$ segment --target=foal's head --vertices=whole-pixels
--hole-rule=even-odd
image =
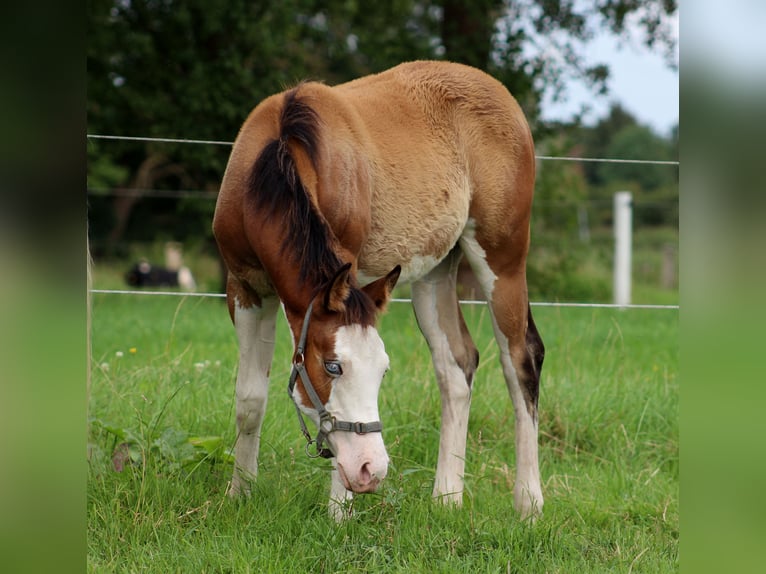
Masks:
[[[334,425],[324,439],[335,457],[337,469],[346,488],[358,493],[374,491],[386,474],[389,461],[378,424],[379,416],[377,401],[381,382],[389,366],[389,360],[375,326],[377,315],[386,305],[400,272],[398,266],[386,276],[362,288],[356,287],[350,273],[351,264],[346,264],[316,296],[311,309],[302,321],[307,327],[292,321],[296,347],[296,362],[301,362],[321,405],[315,405],[301,375],[297,377],[292,396],[296,403],[320,428],[328,423],[319,419],[322,409],[326,410]],[[301,341],[301,331],[305,331],[305,341]],[[297,356],[302,346],[303,356]]]

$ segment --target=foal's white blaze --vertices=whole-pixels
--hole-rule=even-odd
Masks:
[[[390,363],[383,343],[375,328],[353,325],[340,327],[336,333],[335,357],[341,364],[344,373],[334,381],[330,397],[326,409],[339,420],[351,422],[372,422],[380,420],[378,408],[378,395],[382,379]],[[352,432],[337,431],[330,434],[328,438],[336,455],[336,466],[341,479],[346,488],[355,492],[373,492],[387,473],[389,460],[380,431],[358,435]]]

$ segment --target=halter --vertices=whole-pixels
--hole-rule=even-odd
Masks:
[[[305,316],[300,336],[293,360],[293,367],[289,379],[288,392],[295,406],[302,433],[307,440],[306,453],[310,458],[331,458],[335,456],[331,449],[322,447],[329,434],[337,430],[362,434],[374,432],[382,432],[382,423],[378,421],[368,423],[339,421],[327,411],[315,390],[306,371],[304,353],[309,322],[312,313],[313,305],[313,300],[309,305]],[[316,438],[312,439],[304,420],[301,410],[293,394],[296,381],[298,376],[300,376],[303,386],[319,416],[318,432]],[[315,453],[310,452],[311,444],[315,444]]]

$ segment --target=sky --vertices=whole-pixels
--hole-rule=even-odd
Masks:
[[[651,51],[636,40],[620,45],[619,39],[607,32],[602,32],[585,47],[586,61],[590,64],[604,62],[610,67],[609,92],[606,96],[595,96],[580,82],[571,81],[567,85],[567,101],[556,103],[544,101],[542,117],[547,120],[568,120],[587,103],[593,110],[584,116],[585,123],[592,124],[606,116],[612,101],[617,101],[641,123],[648,125],[659,135],[667,136],[679,120],[679,73],[667,65],[661,53]],[[678,40],[678,15],[673,20],[673,29]]]
[[[681,3],[681,7],[672,21],[677,41],[679,38],[679,13],[683,8],[684,32],[682,37],[684,61],[726,85],[729,92],[746,92],[755,86],[761,92],[766,76],[766,36],[763,26],[766,21],[766,2],[760,0],[696,0]],[[610,101],[617,100],[641,122],[651,126],[659,135],[667,135],[670,129],[679,122],[679,73],[666,65],[661,55],[651,51],[635,42],[631,45],[618,46],[618,39],[604,32],[585,48],[588,63],[607,62],[611,67],[610,96],[595,97],[576,81],[569,84],[569,100],[562,103],[545,103],[543,114],[544,119],[570,119],[583,103],[589,103],[594,111],[584,118],[591,124],[607,114]]]

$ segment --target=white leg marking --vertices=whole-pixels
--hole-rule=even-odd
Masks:
[[[239,343],[239,367],[236,384],[237,441],[235,447],[235,465],[230,494],[249,494],[249,483],[257,474],[260,431],[266,407],[268,392],[269,372],[274,350],[276,315],[279,304],[277,298],[263,300],[262,307],[243,308],[235,303],[235,328]]]
[[[351,516],[351,511],[350,504],[353,499],[353,493],[346,489],[340,477],[338,470],[334,468],[331,474],[331,485],[329,505],[329,514],[335,521],[339,523]]]
[[[507,386],[513,403],[515,415],[516,479],[514,490],[514,505],[524,519],[542,513],[543,499],[540,481],[538,453],[538,422],[529,414],[519,380],[509,352],[509,341],[499,328],[494,312],[490,303],[491,316],[495,337],[500,349],[500,359]],[[484,291],[487,301],[492,301],[492,295],[497,277],[487,263],[485,253],[474,237],[473,230],[470,226],[461,238],[460,245]]]
[[[412,299],[420,327],[431,349],[432,359],[441,396],[441,422],[439,451],[433,495],[446,503],[461,505],[464,483],[466,445],[471,393],[465,374],[456,361],[450,348],[448,338],[440,326],[437,305],[437,285],[427,281],[412,283]]]
[[[541,514],[543,505],[543,499],[540,481],[538,453],[538,422],[529,414],[521,387],[509,353],[507,339],[496,327],[495,333],[501,347],[501,363],[513,403],[515,416],[516,478],[514,489],[514,507],[520,512],[522,519]]]

